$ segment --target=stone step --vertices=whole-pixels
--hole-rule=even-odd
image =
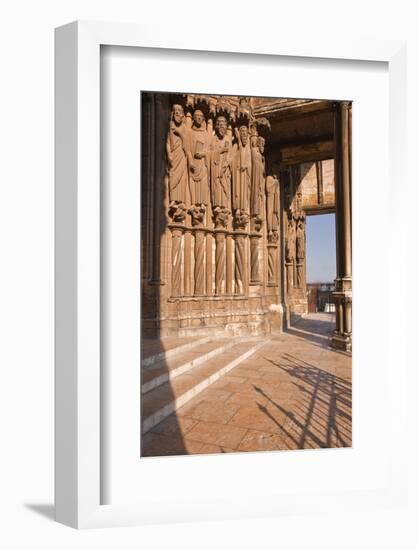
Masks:
[[[235,345],[239,339],[220,339],[219,340],[200,343],[191,350],[180,353],[141,369],[141,393],[143,394],[188,371],[226,351]]]
[[[227,350],[184,373],[143,394],[141,398],[141,405],[142,433],[145,433],[220,378],[243,361],[247,359],[269,340],[269,338],[258,338],[241,341],[233,340],[233,345]]]
[[[161,340],[159,339],[143,339],[141,346],[141,366],[145,368],[149,367],[159,362],[190,350],[195,347],[210,341],[210,337],[206,336],[201,338],[170,338]]]

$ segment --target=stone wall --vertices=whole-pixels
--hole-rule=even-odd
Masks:
[[[321,208],[335,208],[334,169],[334,161],[331,159],[300,164],[303,175],[301,183],[302,201],[302,207],[309,210]]]

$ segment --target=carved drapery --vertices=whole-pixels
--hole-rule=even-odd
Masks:
[[[285,242],[285,252],[286,274],[286,282],[287,292],[291,293],[293,287],[294,279],[294,272],[295,250],[295,222],[291,217],[288,222],[286,235]]]
[[[296,238],[296,262],[297,284],[297,288],[303,288],[304,282],[304,272],[305,250],[305,226],[304,219],[300,218],[297,223]]]
[[[266,203],[267,225],[267,233],[268,265],[268,272],[267,270],[268,284],[271,286],[277,285],[278,281],[278,251],[279,231],[280,219],[279,221],[280,211],[280,188],[278,179],[276,175],[266,177]]]

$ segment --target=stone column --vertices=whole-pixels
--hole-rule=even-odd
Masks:
[[[204,295],[205,291],[205,276],[204,261],[205,239],[205,231],[196,229],[194,235],[194,255],[195,259],[194,270],[194,296],[200,296]]]
[[[233,238],[232,234],[228,233],[226,237],[226,295],[232,295],[233,291],[233,276],[234,278],[233,269]]]
[[[191,260],[191,234],[189,230],[186,230],[184,237],[184,265],[183,269],[184,279],[184,296],[190,296],[191,294]]]
[[[250,237],[250,285],[259,285],[261,281],[259,274],[259,241],[262,236],[260,233],[251,233],[249,239]]]
[[[278,256],[278,243],[271,240],[267,243],[268,257],[268,286],[277,286],[278,284],[277,274]]]
[[[155,123],[153,128],[154,134],[153,153],[154,151],[154,164],[152,173],[153,179],[151,182],[154,191],[153,204],[153,251],[154,255],[152,263],[152,276],[150,284],[157,285],[161,285],[165,284],[161,277],[161,240],[164,229],[163,206],[163,202],[165,182],[165,175],[166,169],[165,164],[162,160],[165,156],[165,141],[166,135],[165,118],[169,112],[169,106],[166,99],[163,94],[155,94],[154,99],[154,113]]]
[[[342,101],[335,104],[335,187],[336,209],[336,236],[337,258],[337,274],[335,284],[335,290],[333,294],[336,310],[336,327],[332,339],[333,347],[347,351],[351,351],[352,343],[352,325],[351,321],[352,293],[352,255],[351,232],[351,102]]]
[[[213,262],[212,237],[211,233],[207,233],[206,240],[206,296],[212,296],[213,292]]]
[[[170,228],[172,236],[171,261],[171,297],[180,297],[182,294],[182,237],[184,230],[184,226],[171,224]]]
[[[219,229],[215,229],[214,233],[215,235],[216,250],[215,259],[216,266],[215,267],[215,292],[217,296],[224,294],[224,285],[223,285],[225,277],[225,259],[226,255],[225,246],[225,240],[226,230]]]
[[[235,293],[239,295],[243,295],[246,293],[247,283],[246,260],[246,241],[247,233],[242,231],[236,231],[235,234]]]

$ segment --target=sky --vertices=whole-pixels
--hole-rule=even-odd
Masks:
[[[332,282],[336,276],[336,255],[335,232],[335,214],[324,214],[322,215],[308,216],[306,226],[306,255],[307,283],[319,282]]]

